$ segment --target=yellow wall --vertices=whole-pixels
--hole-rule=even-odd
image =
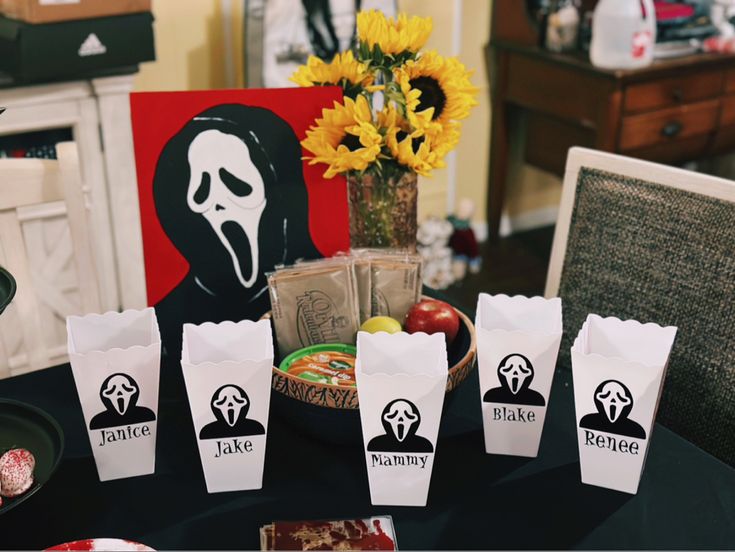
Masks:
[[[141,71],[134,82],[137,91],[165,90],[191,90],[225,87],[225,78],[222,60],[224,49],[220,4],[220,0],[153,0],[153,11],[155,19],[156,55],[156,62],[142,64]]]
[[[143,64],[135,84],[136,90],[176,90],[222,88],[227,86],[222,58],[224,46],[222,31],[222,0],[153,0],[157,49],[157,61]],[[490,126],[489,92],[483,50],[489,35],[490,11],[491,4],[486,0],[462,0],[462,35],[459,56],[467,66],[474,69],[473,82],[480,90],[478,98],[479,105],[464,123],[462,137],[456,152],[456,198],[471,197],[477,205],[475,220],[484,221]],[[428,46],[445,55],[452,54],[454,2],[447,0],[399,0],[399,9],[410,14],[433,16],[434,30]],[[421,218],[430,214],[445,215],[447,210],[447,169],[436,171],[432,177],[422,179],[419,212]],[[236,83],[242,85],[242,0],[230,0],[233,7],[232,21]]]

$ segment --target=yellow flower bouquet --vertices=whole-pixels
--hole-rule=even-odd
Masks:
[[[325,179],[340,174],[348,177],[352,246],[415,246],[416,231],[417,174],[428,176],[434,168],[444,167],[445,156],[459,143],[460,120],[466,118],[476,103],[477,90],[470,82],[470,73],[458,59],[444,57],[433,51],[421,52],[432,31],[432,18],[410,17],[403,14],[394,19],[386,17],[379,11],[366,11],[357,14],[357,43],[355,50],[338,54],[329,63],[313,56],[293,74],[292,80],[301,86],[342,86],[345,100],[323,111],[302,142],[310,164],[326,164]]]

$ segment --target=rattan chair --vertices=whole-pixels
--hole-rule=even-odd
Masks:
[[[679,330],[670,361],[657,420],[731,465],[735,465],[735,182],[642,161],[574,147],[568,157],[561,204],[547,280],[546,296],[562,296],[564,307],[564,337],[560,353],[561,364],[569,366],[569,348],[588,313],[677,326]]]

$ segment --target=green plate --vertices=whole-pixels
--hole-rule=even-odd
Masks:
[[[328,352],[333,351],[347,353],[356,356],[357,353],[356,346],[347,344],[335,343],[333,344],[325,344],[313,345],[293,352],[283,359],[279,366],[280,371],[281,370],[287,373],[293,362],[305,356],[320,352]]]
[[[16,282],[12,275],[8,271],[1,267],[0,268],[0,314],[2,313],[14,297],[16,290]]]
[[[35,482],[29,491],[15,498],[3,498],[3,503],[0,507],[0,515],[26,500],[40,489],[42,485],[48,481],[56,469],[62,456],[64,447],[64,438],[62,429],[54,419],[43,411],[33,406],[17,401],[0,399],[0,454],[11,448],[24,448],[28,450],[34,455],[36,462],[34,474]]]

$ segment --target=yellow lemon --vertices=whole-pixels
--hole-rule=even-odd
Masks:
[[[360,330],[370,333],[374,333],[383,331],[391,334],[400,332],[402,329],[400,322],[393,318],[386,316],[375,316],[367,320],[361,325]]]

